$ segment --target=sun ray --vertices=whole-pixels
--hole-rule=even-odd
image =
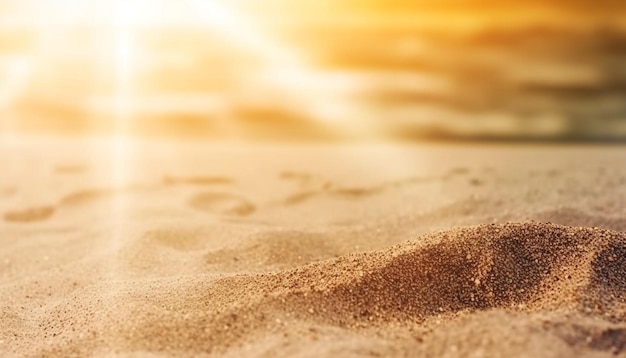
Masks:
[[[133,39],[134,35],[133,23],[134,9],[122,0],[110,3],[113,13],[111,28],[113,29],[112,46],[114,53],[114,79],[113,130],[111,154],[112,169],[111,176],[112,186],[120,191],[127,185],[131,171],[130,162],[134,152],[133,143],[129,137],[132,120],[133,82],[132,83],[134,53],[135,47]],[[121,243],[125,235],[128,206],[128,197],[122,193],[115,196],[111,208],[113,232],[112,237],[112,245],[117,248]]]
[[[33,71],[32,66],[32,62],[24,58],[14,58],[7,61],[2,67],[2,76],[4,80],[0,89],[0,145],[11,145],[15,138],[15,133],[13,113],[11,113],[10,107],[20,96],[24,92]]]
[[[132,173],[132,158],[134,158],[135,147],[130,136],[133,113],[133,79],[135,50],[133,20],[134,10],[128,3],[121,0],[112,1],[100,0],[98,4],[99,9],[109,14],[98,30],[105,33],[101,50],[111,52],[100,57],[100,62],[105,59],[113,61],[112,68],[107,65],[105,74],[112,76],[113,82],[112,94],[113,98],[112,109],[110,115],[112,134],[104,141],[107,152],[110,185],[114,193],[108,204],[102,207],[105,220],[103,229],[108,233],[108,240],[104,245],[103,249],[114,253],[107,265],[105,274],[111,282],[116,282],[109,289],[107,293],[107,301],[112,302],[119,300],[126,284],[125,279],[126,275],[122,265],[122,259],[119,254],[129,239],[130,229],[129,223],[132,203],[125,189],[129,184],[129,178]],[[108,317],[100,316],[96,318],[106,324]],[[111,337],[112,341],[117,338]]]
[[[308,64],[302,54],[274,39],[263,31],[262,27],[257,25],[252,18],[232,7],[227,7],[223,2],[215,1],[186,0],[186,4],[196,13],[206,19],[204,23],[214,31],[227,38],[244,49],[261,57],[267,65],[261,76],[264,86],[275,86],[285,94],[288,94],[293,106],[304,113],[303,117],[327,124],[339,130],[352,131],[358,129],[358,118],[363,115],[358,113],[357,107],[347,97],[347,92],[355,85],[349,81],[338,81],[330,74],[319,70]]]
[[[29,53],[21,53],[13,55],[0,66],[0,74],[3,80],[0,84],[0,143],[10,142],[16,135],[16,119],[11,107],[27,93],[29,86],[33,81],[37,71],[45,66],[47,61],[58,52],[58,43],[67,43],[67,35],[64,31],[66,26],[79,20],[84,12],[85,3],[75,4],[69,1],[62,1],[56,4],[56,24],[46,23],[35,23],[37,38],[34,48]]]
[[[114,130],[116,135],[125,137],[128,133],[130,120],[132,113],[132,101],[131,94],[134,48],[132,36],[133,36],[132,29],[130,25],[131,21],[132,11],[120,2],[115,2],[114,31],[114,59],[115,63],[114,108]]]

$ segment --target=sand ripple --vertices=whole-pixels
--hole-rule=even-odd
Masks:
[[[607,355],[626,354],[626,233],[590,228],[576,228],[532,222],[455,229],[427,235],[380,251],[351,254],[283,271],[252,275],[213,276],[205,275],[127,283],[111,294],[111,285],[94,286],[76,293],[77,297],[46,308],[38,327],[41,341],[20,340],[20,352],[27,345],[34,354],[72,355],[107,354],[116,352],[123,355],[157,353],[191,356],[203,353],[239,355],[252,351],[266,357],[281,352],[296,356],[309,356],[314,348],[332,356],[333,347],[347,356],[414,356],[524,356]],[[72,327],[86,333],[78,339],[67,331]],[[4,310],[2,315],[20,321],[15,313]]]

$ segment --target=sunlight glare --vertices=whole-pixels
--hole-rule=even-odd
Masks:
[[[127,231],[126,224],[129,201],[127,196],[122,189],[128,185],[128,178],[130,174],[130,160],[134,152],[132,141],[129,137],[130,126],[132,118],[132,95],[133,87],[132,78],[133,70],[134,46],[133,16],[136,10],[122,0],[117,0],[111,4],[114,14],[112,22],[115,63],[115,77],[113,123],[114,132],[111,144],[112,186],[117,190],[122,191],[114,197],[111,208],[112,240],[111,244],[113,249],[122,244]]]
[[[65,39],[64,28],[52,26],[49,22],[43,21],[34,25],[37,37],[36,46],[31,53],[8,56],[0,57],[0,94],[0,143],[10,141],[15,135],[16,130],[11,106],[21,99],[31,85],[36,72],[56,53],[56,46]],[[83,4],[71,4],[66,1],[58,4],[56,16],[50,16],[58,21],[60,25],[71,23],[80,18]]]
[[[200,15],[206,20],[206,24],[215,31],[230,39],[242,48],[259,56],[266,62],[266,68],[262,76],[261,86],[276,86],[291,101],[293,106],[315,120],[341,127],[342,125],[354,128],[354,121],[356,117],[356,109],[347,98],[347,92],[354,87],[354,82],[346,85],[345,80],[342,86],[334,85],[333,81],[328,81],[327,74],[308,65],[300,53],[280,43],[264,32],[260,25],[256,24],[253,18],[247,16],[241,11],[237,11],[232,7],[228,7],[222,2],[215,1],[187,0],[190,8]]]
[[[11,104],[22,94],[28,84],[29,78],[33,73],[32,62],[25,58],[10,58],[0,65],[1,70],[0,75],[4,80],[0,85],[0,144],[10,144],[15,135],[14,133],[14,125],[10,108]]]

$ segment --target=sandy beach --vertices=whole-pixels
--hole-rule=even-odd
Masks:
[[[229,144],[89,141],[75,140],[18,140],[1,148],[0,161],[0,348],[0,356],[96,356],[147,357],[186,356],[270,357],[280,356],[569,357],[626,356],[626,166],[626,152],[620,146],[585,146],[338,144]],[[120,148],[131,155],[114,156]]]
[[[0,0],[0,358],[27,357],[312,357],[533,357],[626,357],[626,0],[361,0],[357,1],[281,0]]]

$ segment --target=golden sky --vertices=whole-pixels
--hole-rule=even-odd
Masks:
[[[0,127],[3,132],[131,133],[164,135],[253,136],[378,136],[391,134],[448,133],[464,135],[559,136],[581,128],[580,114],[596,110],[615,120],[621,110],[612,101],[622,77],[619,66],[607,67],[608,62],[619,62],[624,30],[624,1],[557,1],[377,0],[322,1],[252,0],[213,1],[209,0],[0,0]],[[575,88],[587,88],[586,107],[578,101],[573,115],[569,101]]]

